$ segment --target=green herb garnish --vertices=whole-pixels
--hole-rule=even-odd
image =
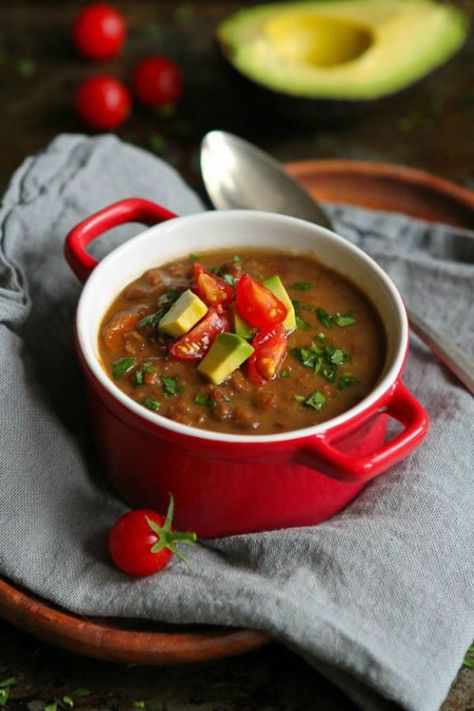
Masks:
[[[88,697],[91,693],[88,689],[82,688],[77,688],[79,689],[75,689],[72,693],[72,696],[76,696],[79,698]]]
[[[308,311],[310,312],[314,310],[314,308],[313,306],[309,304],[306,304],[302,306],[302,308],[303,310]]]
[[[321,391],[317,390],[308,397],[301,395],[295,395],[294,398],[299,404],[311,407],[319,412],[326,403],[326,398]]]
[[[163,135],[159,133],[153,133],[149,139],[149,145],[151,150],[155,153],[160,154],[164,150],[165,144],[165,139]]]
[[[336,313],[335,320],[336,325],[341,328],[350,326],[356,324],[356,319],[352,315],[352,311],[342,314],[338,312]]]
[[[309,328],[309,324],[302,318],[298,315],[295,314],[295,317],[297,328],[301,330],[308,330]]]
[[[182,292],[174,288],[170,289],[158,298],[158,307],[168,306],[172,305],[178,298]]]
[[[342,328],[356,324],[356,320],[353,316],[352,311],[344,313],[336,312],[336,315],[330,315],[323,307],[318,307],[316,310],[316,314],[320,322],[327,328],[331,328],[335,325]]]
[[[139,701],[134,701],[133,706],[133,708],[138,709],[144,709],[145,707],[145,702],[141,700]]]
[[[5,706],[9,698],[10,694],[10,689],[17,684],[17,679],[14,677],[10,677],[0,681],[0,706]]]
[[[280,372],[280,377],[283,378],[289,378],[291,373],[289,369],[286,369]]]
[[[71,697],[66,695],[62,697],[61,701],[63,705],[70,708],[74,706],[74,702],[72,698]]]
[[[227,274],[222,274],[221,277],[224,281],[230,285],[230,286],[235,287],[235,283],[236,283],[235,279],[236,278],[231,275],[226,273]]]
[[[359,384],[360,380],[351,374],[349,373],[343,373],[339,376],[338,383],[338,389],[343,390],[349,387]]]
[[[129,371],[135,366],[136,362],[136,358],[132,356],[128,356],[114,361],[112,365],[112,371],[114,380],[119,380]]]
[[[144,384],[145,378],[145,374],[150,373],[155,373],[154,369],[149,362],[145,362],[141,367],[135,371],[132,377],[132,382],[134,386],[140,386]]]
[[[16,67],[17,73],[24,78],[30,78],[35,74],[36,70],[36,64],[32,59],[28,58],[22,58],[17,61]]]
[[[194,401],[198,405],[210,408],[214,406],[214,399],[213,401],[210,397],[200,394],[199,394],[195,396]]]
[[[166,376],[160,376],[163,386],[164,391],[167,396],[174,396],[181,392],[184,388],[184,386],[180,384],[177,378]]]
[[[167,310],[166,308],[161,308],[157,311],[143,318],[137,325],[138,328],[157,328],[159,323],[165,314]]]
[[[314,370],[315,374],[321,373],[324,378],[330,382],[334,382],[336,377],[337,367],[345,362],[350,362],[351,358],[350,354],[340,348],[336,348],[329,344],[323,334],[319,334],[317,338],[319,342],[313,341],[309,347],[291,350],[292,355],[305,366]]]
[[[145,399],[142,404],[148,409],[152,410],[153,411],[158,411],[161,407],[161,403],[158,401],[152,398],[145,398]]]
[[[297,282],[289,286],[291,288],[298,291],[306,291],[310,289],[312,285],[308,282]]]
[[[189,257],[192,263],[197,263],[195,262],[199,261],[199,256],[195,254],[191,254],[190,257]]]
[[[327,328],[331,328],[333,325],[333,318],[326,310],[319,306],[316,310],[316,314],[320,322]]]
[[[470,669],[474,669],[474,659],[470,657],[474,656],[474,644],[468,648],[468,649],[464,658],[463,662],[463,666]]]
[[[234,264],[239,265],[242,263],[242,258],[240,256],[236,255],[235,255],[232,260]]]

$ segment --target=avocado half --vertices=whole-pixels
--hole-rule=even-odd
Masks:
[[[220,24],[217,31],[217,40],[225,58],[241,77],[266,93],[274,110],[291,108],[306,114],[313,103],[320,112],[320,102],[327,108],[337,103],[343,114],[349,105],[360,107],[404,89],[443,63],[454,54],[466,39],[469,29],[468,15],[460,8],[433,0],[309,0],[301,2],[261,5],[241,10]]]

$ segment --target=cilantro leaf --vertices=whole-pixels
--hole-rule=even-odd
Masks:
[[[349,373],[342,373],[338,380],[338,389],[343,390],[349,387],[359,384],[360,380],[356,378],[356,377]]]
[[[318,411],[320,411],[326,402],[326,398],[321,391],[317,390],[308,397],[301,395],[295,395],[294,398],[299,404],[310,407]]]
[[[303,330],[308,330],[309,328],[309,324],[302,318],[299,315],[295,315],[296,325],[298,329]]]
[[[114,380],[119,380],[129,371],[135,366],[136,362],[136,358],[132,356],[116,359],[112,364],[112,372]]]
[[[149,397],[144,400],[142,404],[148,409],[154,411],[159,411],[161,404],[160,402],[152,398],[149,398]]]
[[[197,394],[194,399],[194,402],[199,405],[210,408],[214,406],[214,401],[209,397],[205,395],[199,394]]]
[[[329,315],[327,311],[321,307],[316,308],[316,314],[320,322],[327,328],[332,328],[333,324],[333,317]]]
[[[312,285],[308,282],[297,282],[289,286],[291,288],[298,291],[306,291],[310,289]]]
[[[240,256],[236,255],[235,255],[232,260],[234,264],[239,265],[242,263],[242,258]]]
[[[164,391],[167,396],[175,396],[185,388],[179,382],[177,378],[166,376],[160,376],[163,386]]]
[[[343,314],[337,312],[334,319],[337,326],[342,328],[350,326],[355,324],[356,320],[353,316],[351,311]]]

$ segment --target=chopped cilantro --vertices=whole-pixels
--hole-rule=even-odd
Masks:
[[[297,282],[289,286],[291,288],[298,291],[305,291],[310,290],[311,286],[309,282]]]
[[[340,348],[336,348],[329,344],[323,334],[319,334],[317,338],[319,342],[313,341],[309,347],[296,349],[291,350],[292,355],[306,367],[313,369],[316,374],[320,373],[328,382],[335,382],[338,366],[345,362],[351,361],[351,357],[349,353]]]
[[[301,405],[305,405],[319,411],[326,403],[326,399],[320,390],[315,390],[312,394],[307,397],[304,395],[295,395],[295,400]]]
[[[159,310],[143,318],[138,324],[138,328],[157,328],[160,321],[165,314],[167,310],[166,308],[160,308]]]
[[[136,358],[132,356],[128,356],[114,361],[112,365],[112,371],[114,380],[119,380],[129,371],[135,366],[136,362]]]
[[[36,71],[36,66],[35,61],[29,58],[20,58],[17,62],[16,67],[17,73],[24,78],[29,78],[33,76]]]
[[[309,304],[306,304],[302,306],[302,308],[303,310],[308,311],[310,312],[314,310],[314,308],[313,306]]]
[[[236,255],[235,255],[232,260],[234,264],[239,265],[242,263],[242,260],[240,256]]]
[[[326,398],[321,391],[317,390],[305,400],[305,405],[309,406],[313,408],[319,412],[326,403]]]
[[[134,701],[133,706],[133,708],[138,709],[144,709],[145,707],[145,702],[141,700],[139,701]]]
[[[295,315],[296,324],[298,329],[303,330],[308,330],[309,328],[309,324],[302,318],[298,315]]]
[[[77,688],[79,689],[75,689],[72,693],[73,696],[78,696],[76,697],[81,698],[89,696],[91,692],[87,689],[83,688]]]
[[[338,383],[338,389],[343,390],[347,388],[360,383],[359,379],[349,373],[343,373],[339,376]]]
[[[44,706],[43,711],[57,711],[58,707],[58,701],[56,700]]]
[[[162,152],[165,146],[165,140],[162,134],[158,133],[153,133],[149,138],[149,144],[150,148],[153,152],[158,154]]]
[[[199,405],[210,408],[214,406],[214,400],[213,400],[209,397],[201,394],[197,394],[194,399],[194,402]],[[229,402],[230,398],[228,398]]]
[[[280,372],[280,377],[285,378],[286,378],[290,377],[291,371],[288,369],[286,369]]]
[[[336,315],[330,315],[323,307],[317,307],[316,312],[319,321],[327,328],[331,328],[335,325],[342,328],[356,324],[356,320],[353,316],[352,311],[344,313],[336,312]]]
[[[145,362],[141,367],[135,371],[132,377],[132,382],[134,386],[140,386],[144,384],[145,380],[145,374],[155,373],[153,366],[149,362]]]
[[[353,316],[351,311],[343,314],[336,312],[335,321],[336,325],[341,328],[350,326],[355,324],[356,320]]]
[[[220,268],[217,266],[211,266],[213,267],[209,267],[208,271],[213,274],[218,274]]]
[[[316,308],[316,314],[320,322],[327,328],[331,328],[333,325],[333,317],[329,315],[327,311],[321,307]]]
[[[199,256],[195,254],[191,254],[190,257],[189,257],[192,263],[197,263],[195,262],[199,261]]]
[[[72,698],[71,697],[66,695],[62,697],[61,701],[63,705],[70,708],[74,706],[74,702]]]
[[[181,392],[184,388],[184,386],[180,384],[177,378],[166,376],[161,376],[161,379],[166,396],[174,396]]]
[[[313,393],[307,397],[300,395],[295,395],[294,397],[297,402],[301,404],[312,408],[318,411],[320,411],[326,402],[326,398],[321,391],[317,390]]]
[[[10,695],[10,689],[18,683],[15,677],[10,677],[0,681],[0,707],[4,706],[6,705]]]
[[[179,290],[173,288],[170,289],[158,298],[158,307],[164,307],[164,306],[168,307],[176,301],[181,294]]]
[[[148,409],[152,410],[153,411],[157,411],[161,408],[161,403],[158,401],[152,398],[145,398],[145,399],[142,404]]]
[[[330,367],[326,367],[322,369],[321,373],[324,378],[329,382],[334,382],[336,377],[337,367],[338,366],[334,366]]]
[[[231,286],[234,287],[235,285],[235,278],[231,275],[226,273],[221,275],[222,279]]]

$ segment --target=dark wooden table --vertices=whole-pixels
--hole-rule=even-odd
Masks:
[[[282,160],[340,158],[401,163],[433,172],[474,188],[474,41],[470,41],[454,60],[401,97],[391,99],[364,118],[342,127],[311,127],[281,122],[274,116],[262,113],[231,89],[213,48],[213,29],[220,20],[244,3],[208,0],[181,5],[170,0],[147,2],[128,0],[116,3],[127,17],[130,29],[127,47],[120,59],[99,68],[128,80],[136,60],[151,53],[167,53],[182,65],[186,86],[184,98],[170,117],[137,109],[119,134],[125,139],[158,153],[177,167],[194,187],[202,192],[198,168],[198,149],[201,136],[212,128],[225,128],[250,139]],[[276,644],[242,657],[191,667],[148,668],[107,664],[65,653],[28,637],[0,620],[0,679],[14,675],[18,683],[12,689],[7,708],[41,711],[45,704],[71,696],[76,707],[92,710],[142,708],[172,711],[191,708],[200,711],[302,710],[345,711],[355,708],[342,694],[291,653]],[[68,36],[71,21],[81,2],[41,2],[37,0],[0,1],[0,184],[2,189],[22,159],[46,145],[57,133],[82,131],[73,109],[74,90],[80,80],[98,71],[97,67],[78,61],[71,49]],[[474,671],[463,668],[442,708],[446,711],[474,711]],[[474,11],[472,0],[463,3]]]

